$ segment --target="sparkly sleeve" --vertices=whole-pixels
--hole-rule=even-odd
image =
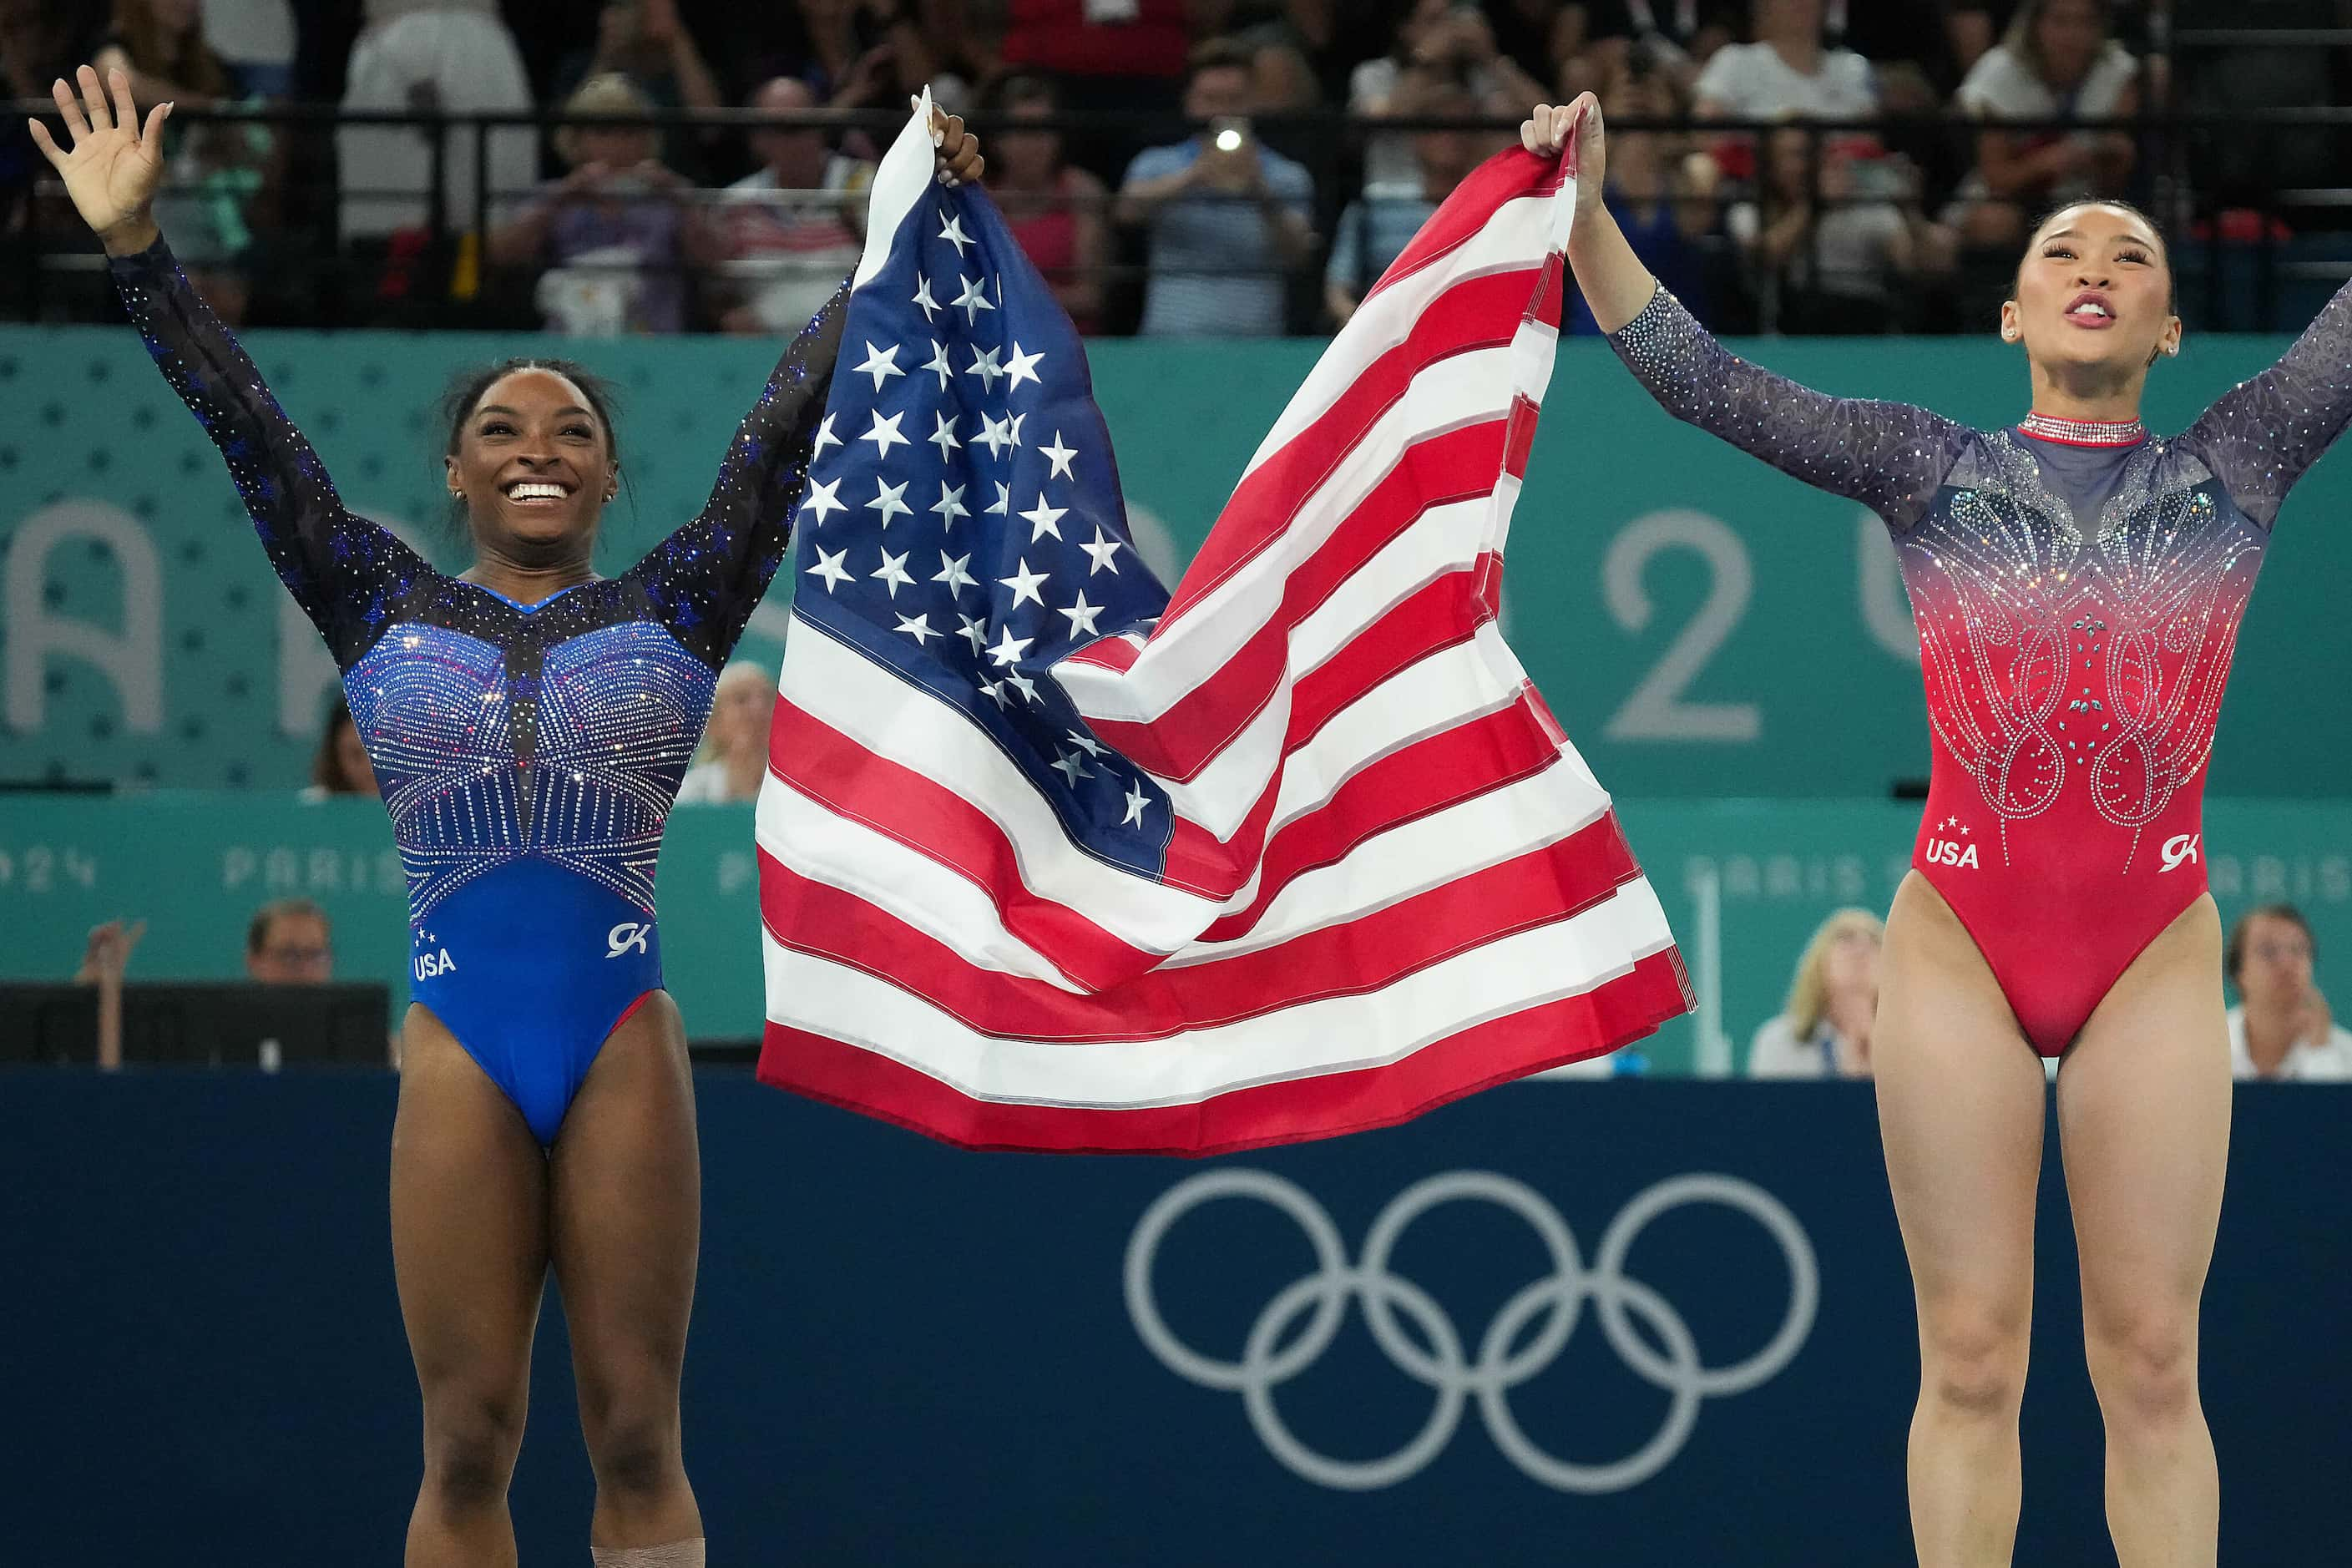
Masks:
[[[1869,506],[1899,532],[1923,515],[1958,452],[1965,428],[1919,407],[1897,403],[1831,397],[1731,355],[1696,322],[1667,289],[1661,286],[1639,315],[1610,338],[1619,356],[1668,413],[1727,441],[1801,481]]]
[[[386,529],[348,513],[317,455],[279,407],[244,351],[190,285],[162,239],[139,255],[113,258],[110,267],[120,296],[162,372],[219,449],[277,574],[326,638],[341,667],[362,654],[383,618],[383,606],[430,568]]]
[[[848,300],[846,283],[787,347],[756,404],[731,441],[709,500],[697,517],[668,536],[634,568],[673,634],[714,668],[727,658],[787,552],[815,442],[838,439],[820,431]]]
[[[2241,510],[2262,527],[2270,528],[2290,489],[2325,452],[2352,418],[2352,283],[2340,289],[2300,338],[2273,367],[2222,395],[2179,439],[2213,471]]]

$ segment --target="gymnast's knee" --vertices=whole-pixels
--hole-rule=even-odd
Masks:
[[[683,1466],[677,1417],[674,1408],[667,1412],[652,1412],[640,1415],[618,1414],[599,1423],[590,1437],[591,1458],[600,1493],[615,1498],[655,1498],[665,1494],[683,1479]]]
[[[509,1399],[479,1397],[438,1403],[426,1414],[425,1489],[447,1511],[463,1513],[496,1505],[505,1497],[520,1449],[523,1427],[523,1410]]]
[[[1922,1403],[1935,1405],[1941,1414],[1964,1419],[2014,1421],[2021,1405],[2030,1345],[2030,1313],[1978,1303],[1952,1303],[1922,1313]]]
[[[2086,1347],[2091,1374],[2108,1427],[2126,1433],[2167,1430],[2194,1417],[2200,1409],[2197,1384],[2197,1325],[2195,1310],[2143,1308],[2125,1313],[2086,1312]]]

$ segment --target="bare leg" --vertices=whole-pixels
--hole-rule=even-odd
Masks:
[[[2216,1562],[2219,1506],[2218,1466],[2198,1394],[2198,1310],[2218,1230],[2229,1140],[2231,1089],[2220,975],[2221,930],[2210,898],[2200,900],[2148,946],[2097,1009],[2062,1068],[2058,1096],[2061,1139],[2080,1256],[2088,1362],[2107,1431],[2105,1507],[2121,1568],[2210,1568]]]
[[[406,1568],[502,1568],[517,1562],[506,1493],[521,1439],[528,1401],[530,1357],[547,1260],[547,1178],[544,1156],[515,1108],[429,1011],[413,1006],[408,1016],[391,1164],[391,1215],[397,1289],[424,1400],[425,1474],[407,1539]]]
[[[2032,1229],[2045,1110],[2046,1078],[1972,940],[1934,889],[1915,872],[1901,884],[1889,919],[1873,1054],[1882,1133],[1893,1196],[1915,1284],[1923,1380],[1908,1443],[1908,1486],[1915,1540],[1921,1568],[1985,1568],[2011,1563],[2022,1487],[2018,1421],[2027,1366],[2032,1286]]]
[[[553,1259],[573,1347],[583,1429],[598,1486],[591,1542],[604,1549],[659,1545],[701,1537],[701,1519],[683,1468],[679,1388],[698,1249],[699,1176],[691,1079],[678,1011],[666,994],[656,994],[604,1044],[559,1134],[551,1159]]]

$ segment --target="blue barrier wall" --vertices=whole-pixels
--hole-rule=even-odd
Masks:
[[[1908,1562],[1901,1458],[1916,1371],[1909,1298],[1865,1088],[1613,1082],[1514,1085],[1381,1134],[1202,1164],[965,1155],[709,1070],[699,1078],[706,1196],[703,1269],[686,1386],[688,1451],[716,1563],[1016,1568],[1320,1564],[1775,1568]],[[0,1073],[0,1224],[12,1282],[0,1292],[0,1486],[8,1564],[394,1563],[418,1465],[418,1410],[394,1300],[383,1196],[394,1083],[384,1075],[127,1075]],[[1644,1348],[1614,1349],[1591,1301],[1556,1355],[1543,1310],[1523,1311],[1500,1416],[1472,1394],[1390,1486],[1342,1490],[1305,1479],[1262,1439],[1244,1395],[1179,1376],[1140,1335],[1123,1275],[1140,1218],[1181,1186],[1239,1171],[1281,1177],[1351,1264],[1395,1200],[1426,1178],[1468,1170],[1526,1184],[1536,1224],[1567,1227],[1598,1297],[1622,1303]],[[2308,1087],[2243,1090],[2205,1341],[2204,1386],[2224,1465],[2223,1563],[2312,1564],[2343,1561],[2334,1500],[2352,1462],[2340,1402],[2351,1368],[2352,1193],[2339,1173],[2347,1091]],[[1232,1364],[1274,1304],[1264,1346],[1278,1362],[1316,1324],[1315,1256],[1297,1218],[1229,1196],[1178,1216],[1156,1253],[1150,1307],[1198,1354]],[[2098,1426],[2082,1362],[2074,1261],[2053,1159],[2044,1186],[2021,1563],[2104,1562]],[[1412,1362],[1452,1342],[1475,1365],[1493,1324],[1549,1266],[1530,1220],[1489,1200],[1441,1205],[1404,1228],[1382,1273]],[[1266,1382],[1294,1462],[1360,1463],[1408,1446],[1445,1401],[1397,1367],[1351,1303],[1328,1345]],[[590,1491],[559,1315],[547,1315],[515,1505],[525,1563],[583,1562]],[[1657,1213],[1612,1266],[1606,1237],[1699,1172],[1791,1230],[1784,1243],[1748,1213],[1702,1202]],[[1556,1459],[1599,1466],[1648,1451],[1649,1479],[1580,1493],[1536,1479]],[[1755,1367],[1754,1387],[1707,1394],[1675,1352],[1684,1328],[1697,1367]],[[1818,1307],[1770,1353],[1792,1310],[1792,1256],[1819,1279]],[[1428,1382],[1465,1387],[1462,1370],[1424,1363]]]

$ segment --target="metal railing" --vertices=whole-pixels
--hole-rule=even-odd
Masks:
[[[499,273],[480,249],[500,217],[543,194],[550,134],[560,126],[640,128],[700,147],[759,129],[810,129],[883,145],[903,121],[890,111],[661,110],[644,115],[568,115],[552,110],[454,114],[433,110],[346,111],[324,104],[181,110],[173,118],[184,148],[208,132],[268,132],[283,218],[255,237],[246,265],[267,279],[269,321],[326,326],[478,322],[498,290],[467,284]],[[2136,151],[2126,195],[2155,212],[2169,231],[2191,318],[2230,327],[2296,327],[2280,313],[2290,287],[2352,276],[2352,245],[2290,245],[2279,227],[2283,212],[2314,214],[2329,233],[2352,204],[2352,189],[2270,186],[2236,200],[2246,233],[2221,220],[2197,178],[2201,150],[2288,135],[2352,140],[2352,107],[2188,113],[2177,102],[2128,120],[1980,122],[1938,116],[1858,122],[1632,121],[1612,123],[1612,137],[1663,136],[1690,146],[1748,145],[1790,130],[1807,136],[1806,199],[1817,211],[1902,199],[1875,187],[1825,200],[1822,186],[1827,150],[1862,136],[1949,177],[1971,166],[1980,133],[2121,133]],[[37,320],[100,313],[97,254],[51,179],[36,184],[0,258],[9,314]],[[1516,135],[1516,121],[1316,114],[1262,116],[1252,128],[1261,142],[1303,164],[1315,178],[1317,236],[1332,238],[1369,141],[1429,130],[1469,131],[1500,145]],[[1017,126],[975,121],[985,144],[1013,130],[1060,132],[1076,163],[1111,149],[1109,197],[1128,152],[1180,139],[1200,128],[1161,113],[1065,114]],[[413,176],[385,186],[336,174],[331,139],[371,131],[405,133],[414,142],[382,144],[404,158]],[[1740,178],[1735,154],[1728,175],[1703,198],[1721,212],[1744,200],[1769,214],[1787,205],[1769,183]],[[1132,235],[1102,271],[1102,283],[1133,300],[1155,271]],[[1320,252],[1280,275],[1298,300],[1292,325],[1311,325],[1324,266]],[[1769,289],[1718,233],[1706,239],[1713,265],[1737,286]],[[415,218],[364,236],[347,232],[347,218],[373,202]],[[2178,47],[2225,40],[2278,47],[2284,33],[2184,32]],[[401,295],[383,291],[387,235],[410,268]],[[740,198],[712,188],[671,197],[705,209]],[[684,268],[695,282],[723,283],[725,268]],[[178,200],[201,199],[208,185],[175,186]],[[1815,234],[1810,275],[1822,279]],[[530,174],[518,183],[499,172],[519,165]],[[174,169],[200,167],[184,153]]]

